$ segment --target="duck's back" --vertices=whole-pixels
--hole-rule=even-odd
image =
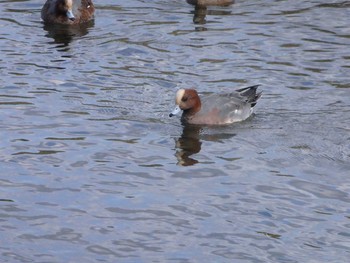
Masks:
[[[237,93],[233,93],[231,94],[226,94],[203,96],[201,99],[201,109],[195,116],[197,120],[203,120],[203,123],[210,124],[224,124],[231,123],[244,120],[250,116],[252,112],[252,108],[250,104],[239,97]]]

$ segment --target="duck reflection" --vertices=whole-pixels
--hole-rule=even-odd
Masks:
[[[222,6],[228,6],[234,3],[234,0],[186,0],[188,4],[197,5],[207,6],[211,5]]]
[[[208,6],[228,6],[234,3],[234,0],[187,0],[187,3],[194,5],[194,10],[193,15],[194,13],[193,22],[195,24],[205,24],[206,22],[206,16],[209,15],[226,15],[231,14],[231,11],[223,10],[208,10]]]
[[[193,23],[196,24],[205,24],[206,22],[207,8],[206,6],[202,6],[196,5],[194,11]]]
[[[77,37],[81,37],[88,34],[89,33],[89,29],[93,27],[94,26],[94,22],[93,20],[86,23],[80,24],[71,25],[57,24],[45,24],[43,28],[47,32],[46,37],[53,38],[55,43],[59,44],[63,44],[64,46],[68,46],[73,39]]]
[[[199,138],[202,127],[198,125],[193,125],[185,124],[183,130],[181,137],[176,140],[175,146],[177,150],[176,151],[176,155],[178,162],[177,164],[183,166],[189,166],[198,163],[198,161],[190,157],[192,155],[200,152],[202,143]]]
[[[210,128],[209,126],[194,125],[188,124],[183,122],[183,131],[181,135],[175,142],[176,154],[175,154],[178,161],[177,164],[183,166],[190,166],[199,163],[199,161],[190,156],[201,152],[202,141],[210,141],[220,143],[224,142],[233,137],[237,135],[231,132],[231,128],[229,128],[230,132],[227,132],[227,128],[230,126],[221,127],[215,126]],[[203,131],[205,127],[206,131]]]

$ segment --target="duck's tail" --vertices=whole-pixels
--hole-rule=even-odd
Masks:
[[[237,91],[244,99],[245,97],[246,102],[250,103],[251,105],[251,107],[254,107],[256,105],[257,101],[261,96],[262,94],[262,90],[261,92],[257,92],[257,88],[261,85],[253,85],[255,86],[250,86],[245,88],[239,89]]]

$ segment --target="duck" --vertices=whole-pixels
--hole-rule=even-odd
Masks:
[[[234,3],[234,0],[186,0],[187,2],[187,3],[198,6],[215,6],[213,5],[220,6],[228,6]]]
[[[92,0],[47,0],[44,5],[41,11],[41,17],[45,24],[67,24],[65,25],[79,24],[91,21],[94,17],[95,8]]]
[[[175,101],[176,107],[169,115],[170,118],[178,114],[183,111],[181,119],[184,123],[203,125],[219,125],[228,124],[245,120],[252,115],[254,106],[256,105],[258,100],[261,96],[262,92],[257,92],[257,88],[261,85],[255,85],[235,90],[234,92],[226,94],[213,94],[199,97],[198,92],[194,89],[180,89],[176,92]]]

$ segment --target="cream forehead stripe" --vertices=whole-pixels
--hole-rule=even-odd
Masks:
[[[73,1],[71,0],[66,0],[66,4],[68,8],[72,8],[73,4]]]
[[[176,96],[175,101],[178,106],[181,102],[182,97],[183,98],[185,91],[184,89],[179,89],[176,94]]]

